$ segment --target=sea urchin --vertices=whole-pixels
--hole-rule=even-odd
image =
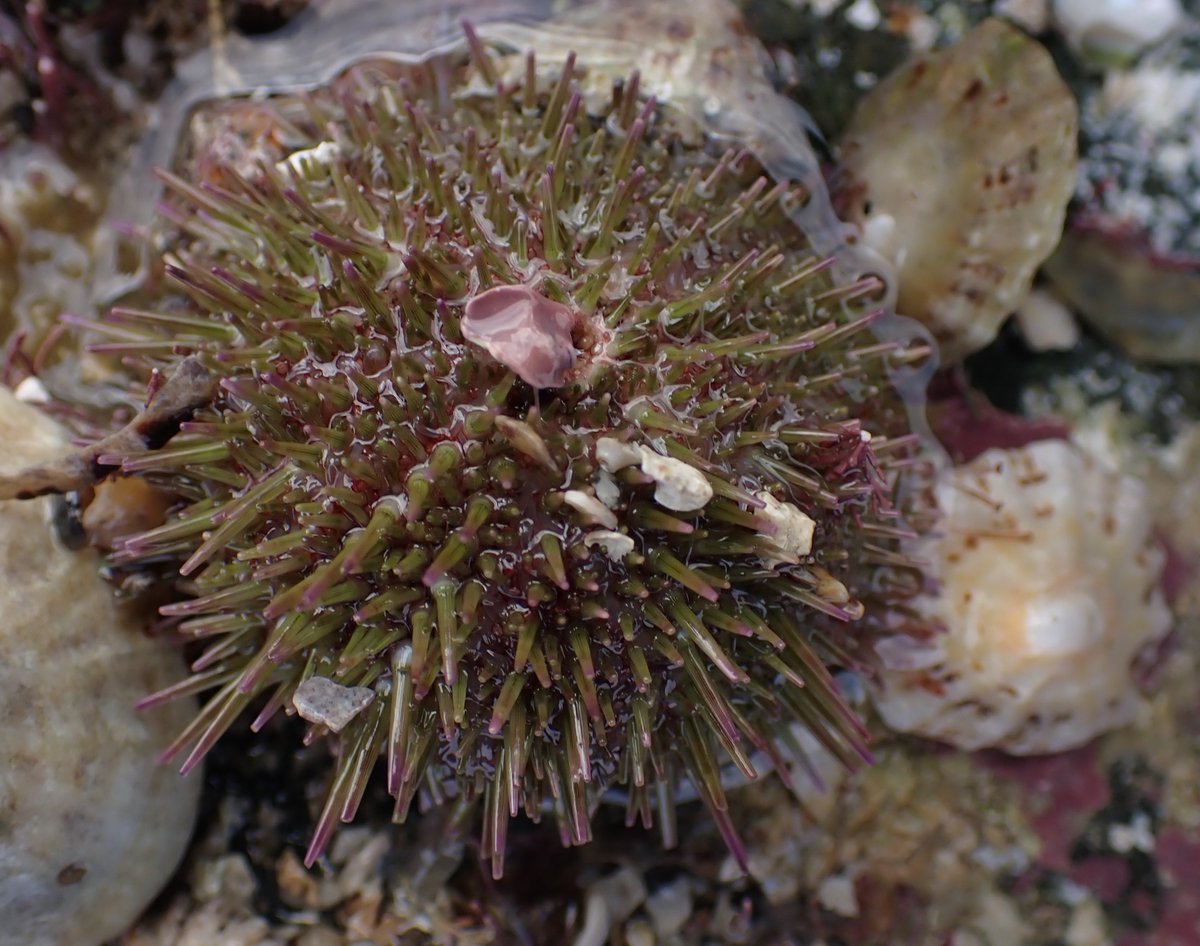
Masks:
[[[611,784],[626,786],[630,821],[658,819],[669,844],[677,779],[687,773],[741,860],[718,770],[730,759],[747,777],[779,758],[778,741],[799,721],[848,763],[862,750],[862,728],[839,698],[826,662],[849,660],[865,606],[905,585],[893,499],[899,472],[911,455],[903,405],[887,383],[889,368],[924,354],[871,335],[870,282],[837,287],[787,213],[807,196],[792,184],[770,182],[750,153],[726,149],[639,93],[637,75],[616,86],[604,107],[583,107],[583,69],[572,61],[548,80],[533,61],[486,50],[468,31],[470,55],[411,66],[359,65],[330,90],[261,105],[281,160],[212,167],[190,183],[168,176],[173,242],[164,259],[173,289],[142,310],[119,309],[97,327],[147,387],[189,358],[219,381],[215,395],[165,444],[106,458],[126,476],[146,477],[176,499],[163,526],[118,540],[110,561],[116,570],[179,572],[183,596],[161,610],[197,648],[189,682],[146,701],[211,690],[204,709],[168,751],[193,768],[237,716],[256,704],[255,729],[283,708],[340,735],[335,772],[307,859],[318,857],[338,820],[351,820],[378,759],[402,819],[415,799],[481,798],[485,852],[500,875],[509,816],[554,810],[565,844],[588,841],[592,806]]]

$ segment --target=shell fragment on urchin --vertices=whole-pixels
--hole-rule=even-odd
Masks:
[[[1171,628],[1172,619],[1160,586],[1165,555],[1155,538],[1148,500],[1141,485],[1063,440],[1044,440],[1016,450],[989,449],[967,465],[943,471],[934,489],[941,518],[937,532],[914,543],[911,553],[924,559],[936,587],[911,602],[923,624],[941,631],[881,639],[877,645],[882,662],[874,702],[891,728],[944,741],[963,749],[1000,748],[1015,754],[1049,753],[1076,747],[1105,731],[1130,721],[1141,699],[1134,680],[1139,658],[1154,650]]]
[[[836,286],[788,215],[804,192],[768,180],[750,154],[677,134],[670,113],[638,95],[636,75],[596,115],[585,109],[573,60],[547,84],[532,59],[513,71],[474,41],[470,59],[357,67],[335,89],[261,105],[301,161],[279,152],[246,175],[199,159],[193,181],[168,176],[174,237],[165,272],[182,292],[150,311],[122,309],[94,327],[112,340],[99,345],[149,376],[191,355],[220,377],[219,394],[160,449],[130,452],[121,465],[179,497],[164,525],[116,543],[114,568],[178,570],[186,597],[161,609],[196,646],[190,691],[210,690],[205,708],[172,748],[194,766],[238,715],[256,706],[255,726],[304,702],[309,679],[372,692],[342,730],[336,770],[307,860],[318,857],[337,822],[352,819],[371,770],[381,761],[401,819],[413,803],[459,793],[484,803],[484,852],[500,873],[509,816],[553,811],[566,844],[590,839],[590,809],[610,784],[626,785],[630,821],[657,818],[670,841],[674,783],[690,776],[739,858],[719,773],[724,758],[753,778],[787,723],[800,719],[847,765],[862,752],[863,730],[840,700],[825,661],[850,659],[859,642],[850,620],[912,584],[894,545],[896,480],[913,452],[905,405],[888,384],[889,372],[926,352],[873,337],[868,282]],[[488,300],[518,307],[504,316],[545,349],[534,359],[482,325],[496,317]]]

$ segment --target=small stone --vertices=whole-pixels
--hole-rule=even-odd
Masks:
[[[873,0],[855,0],[844,14],[848,23],[861,30],[868,31],[876,29],[881,24],[882,16],[879,9]]]
[[[32,375],[22,380],[16,387],[13,392],[16,398],[24,403],[37,404],[44,404],[50,402],[50,395],[40,380]]]
[[[1149,817],[1143,812],[1136,812],[1129,824],[1112,824],[1108,830],[1108,844],[1117,854],[1126,855],[1135,850],[1147,853],[1153,853],[1156,843]]]
[[[994,13],[1018,25],[1031,34],[1039,34],[1045,31],[1049,25],[1050,15],[1048,0],[996,0],[993,9]]]
[[[370,687],[348,687],[341,685],[326,677],[314,676],[302,682],[297,688],[293,697],[293,705],[300,717],[310,722],[326,727],[334,733],[338,733],[374,700],[375,694]]]
[[[641,470],[656,482],[655,501],[669,510],[685,512],[702,509],[713,497],[713,489],[702,472],[680,460],[662,456],[644,447],[641,452]]]
[[[657,942],[653,927],[646,920],[638,918],[630,921],[625,928],[625,938],[629,946],[656,946]]]
[[[593,884],[589,890],[598,893],[604,898],[609,916],[613,925],[623,923],[646,900],[647,890],[641,875],[630,867],[623,867]]]
[[[1178,0],[1053,0],[1054,19],[1061,33],[1077,51],[1105,59],[1113,58],[1130,59],[1145,49],[1165,39],[1184,20],[1184,12]]]
[[[82,523],[89,542],[99,549],[113,549],[119,539],[162,525],[172,500],[143,477],[112,476],[96,484],[94,497],[83,511]]]
[[[826,909],[843,917],[854,918],[859,915],[859,908],[853,879],[843,874],[829,876],[823,879],[818,887],[816,894],[818,902]]]
[[[1077,345],[1081,337],[1080,327],[1070,309],[1053,295],[1043,289],[1034,289],[1016,311],[1017,323],[1026,342],[1031,350],[1038,352],[1071,350]]]
[[[1072,912],[1064,937],[1065,946],[1107,946],[1112,942],[1108,935],[1104,913],[1096,899],[1089,897],[1078,904]]]

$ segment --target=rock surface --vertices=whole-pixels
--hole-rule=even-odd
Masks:
[[[157,765],[155,757],[195,710],[186,699],[142,714],[133,708],[139,698],[170,684],[181,674],[178,650],[142,635],[137,619],[120,609],[98,571],[99,561],[92,550],[68,551],[60,542],[51,521],[54,499],[0,502],[0,714],[0,946],[96,946],[127,929],[170,877],[189,839],[199,796],[200,778],[182,779],[173,769]],[[64,449],[64,435],[53,422],[0,387],[0,439],[5,443],[0,472],[11,472],[28,463],[47,459]]]

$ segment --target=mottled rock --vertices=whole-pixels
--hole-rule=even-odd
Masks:
[[[950,48],[914,58],[863,98],[841,144],[837,199],[843,214],[861,228],[861,240],[896,266],[899,278],[898,310],[927,324],[941,344],[944,359],[957,360],[985,346],[1029,292],[1034,273],[1058,242],[1075,179],[1077,114],[1074,99],[1044,48],[1013,27],[990,18]]]
[[[1141,240],[1095,231],[1078,230],[1066,233],[1061,245],[1048,262],[1045,270],[1059,294],[1077,309],[1096,330],[1137,359],[1162,363],[1191,363],[1200,360],[1200,269],[1189,263],[1175,263],[1150,251]]]
[[[1044,268],[1059,293],[1105,336],[1139,359],[1179,363],[1200,361],[1200,312],[1195,301],[1200,293],[1200,200],[1197,196],[1200,163],[1200,28],[1192,26],[1158,49],[1144,55],[1134,68],[1110,70],[1103,82],[1083,88],[1080,107],[1082,154],[1075,196],[1063,241]]]
[[[97,946],[128,927],[171,875],[188,841],[199,795],[199,778],[182,779],[173,769],[156,765],[156,756],[195,711],[186,699],[142,714],[133,709],[138,698],[171,684],[182,674],[177,649],[143,635],[138,620],[119,606],[99,573],[99,559],[91,550],[69,551],[60,543],[51,520],[56,499],[0,502],[0,752],[0,946]],[[7,473],[65,450],[64,435],[52,421],[0,388],[0,438],[5,445],[0,472]]]

